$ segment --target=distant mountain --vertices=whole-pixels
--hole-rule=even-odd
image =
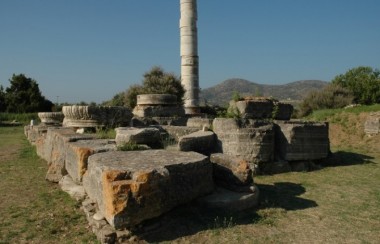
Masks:
[[[236,91],[242,96],[270,96],[276,99],[281,100],[302,100],[304,96],[312,90],[317,90],[321,89],[326,86],[328,82],[317,80],[305,80],[297,81],[289,83],[282,85],[267,85],[254,83],[247,80],[234,78],[226,80],[219,84],[209,88],[203,89],[201,92],[201,101],[207,101],[208,104],[219,105],[225,105],[231,100],[233,92]]]

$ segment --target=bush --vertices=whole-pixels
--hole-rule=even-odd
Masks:
[[[341,108],[346,106],[352,103],[354,98],[352,94],[348,89],[344,88],[337,84],[330,84],[320,91],[313,91],[309,93],[300,105],[299,110],[299,117],[303,117],[309,115],[314,110],[324,109]]]

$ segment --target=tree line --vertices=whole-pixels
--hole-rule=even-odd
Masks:
[[[9,78],[10,86],[5,89],[0,85],[0,112],[17,113],[49,112],[52,111],[54,104],[43,96],[36,81],[34,79],[26,77],[24,74],[13,74],[11,80]]]

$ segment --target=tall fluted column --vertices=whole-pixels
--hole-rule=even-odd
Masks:
[[[197,18],[197,0],[180,0],[180,10],[181,14],[180,19],[180,44],[181,66],[181,82],[184,87],[186,91],[185,95],[184,104],[186,114],[194,114],[199,112],[199,62],[198,51]]]

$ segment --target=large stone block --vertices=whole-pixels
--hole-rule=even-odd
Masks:
[[[186,203],[194,199],[209,193],[213,191],[212,166],[207,157],[203,155],[193,152],[166,151],[164,150],[149,150],[147,151],[126,151],[108,152],[96,154],[89,157],[88,165],[88,169],[83,178],[83,184],[89,197],[98,203],[99,210],[113,227],[120,229],[129,226],[133,226],[138,224],[144,220],[156,217],[178,205]]]
[[[235,113],[239,113],[242,118],[249,119],[269,119],[286,120],[290,120],[293,110],[293,105],[279,102],[277,100],[263,97],[247,97],[242,100],[236,101],[230,101],[229,107],[228,111]]]
[[[26,135],[27,138],[31,144],[35,145],[35,144],[39,139],[41,137],[45,137],[47,132],[48,127],[44,125],[31,126],[29,125],[24,127],[24,131]]]
[[[66,168],[65,166],[68,143],[77,141],[81,140],[85,140],[94,139],[94,135],[76,134],[73,129],[67,128],[49,128],[47,134],[46,138],[43,144],[43,148],[40,152],[41,156],[46,160],[49,166],[48,171],[46,175],[46,179],[53,182],[59,182],[63,176],[67,174]]]
[[[213,164],[213,174],[216,184],[222,186],[227,189],[235,191],[239,188],[242,189],[241,186],[247,186],[253,184],[252,170],[251,170],[249,162],[243,159],[227,155],[225,154],[217,153],[210,156],[210,160]]]
[[[364,125],[364,130],[366,134],[371,135],[375,135],[380,133],[380,111],[378,112],[376,112],[370,113]]]
[[[276,150],[276,154],[281,159],[288,161],[310,160],[314,160],[326,158],[330,150],[328,127],[328,123],[307,122],[293,121],[276,121],[276,141],[275,145]]]
[[[199,131],[199,129],[197,128],[193,128],[185,126],[162,126],[163,129],[168,133],[171,138],[173,138],[178,142],[180,137]]]
[[[192,151],[208,155],[214,151],[215,147],[215,142],[216,137],[214,133],[211,131],[198,131],[191,134],[183,136],[179,139],[179,143],[178,143],[180,152],[181,151]]]
[[[255,119],[272,118],[272,116],[274,105],[272,100],[261,98],[263,99],[256,98],[258,99],[246,99],[238,101],[230,101],[229,108],[230,111],[236,111],[236,110],[240,113],[243,118],[251,119]]]
[[[202,129],[205,127],[210,128],[212,124],[212,119],[204,118],[199,118],[195,117],[193,118],[189,118],[186,125],[187,127],[191,127],[195,128]]]
[[[149,146],[155,148],[159,147],[161,144],[161,134],[159,129],[154,127],[141,128],[131,127],[120,127],[115,129],[116,131],[116,136],[115,140],[117,145],[120,146],[127,143],[144,144]]]
[[[218,151],[225,154],[242,158],[252,163],[261,163],[273,161],[274,149],[274,127],[272,123],[262,122],[251,120],[246,120],[219,118],[213,120],[213,129],[217,136],[217,141]]]
[[[80,140],[75,142],[71,142],[67,144],[66,151],[65,166],[66,170],[71,177],[76,183],[81,183],[83,175],[87,169],[88,157],[96,153],[100,153],[110,151],[116,151],[117,147],[115,141],[106,139],[99,140]]]

